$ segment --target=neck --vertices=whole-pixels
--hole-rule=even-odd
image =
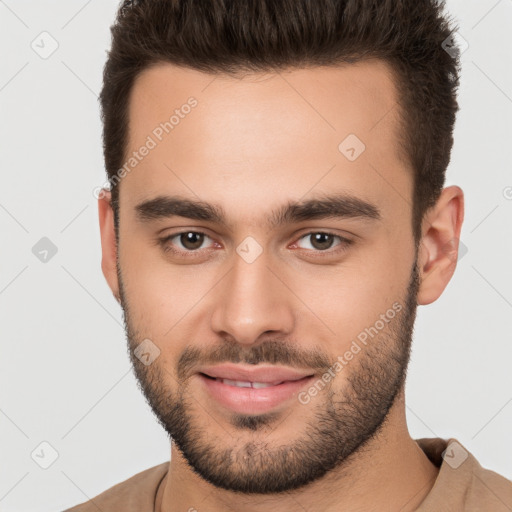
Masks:
[[[182,455],[172,442],[169,471],[158,493],[156,511],[164,512],[204,510],[219,512],[232,509],[247,512],[261,512],[272,510],[291,512],[302,508],[311,512],[317,511],[328,512],[340,511],[349,512],[392,510],[404,512],[414,511],[430,491],[439,471],[429,460],[409,434],[406,424],[404,395],[402,389],[378,434],[344,461],[342,465],[318,480],[302,488],[287,493],[267,495],[244,495],[217,488],[204,480],[192,470]]]

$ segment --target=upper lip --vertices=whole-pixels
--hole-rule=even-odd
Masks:
[[[281,367],[273,365],[269,366],[250,367],[237,364],[224,364],[200,368],[198,371],[211,377],[225,379],[248,382],[275,383],[279,383],[285,381],[296,381],[313,375],[312,373],[308,373],[290,368],[286,367]]]

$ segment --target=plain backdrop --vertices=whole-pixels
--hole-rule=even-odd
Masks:
[[[0,180],[0,317],[1,333],[0,378],[0,512],[56,511],[84,501],[136,473],[169,459],[169,441],[137,388],[127,354],[120,308],[108,289],[100,269],[100,242],[94,188],[104,183],[98,93],[117,2],[112,0],[23,1],[0,0]],[[461,238],[464,249],[454,276],[441,298],[431,306],[419,307],[407,387],[408,421],[412,437],[455,437],[485,466],[512,479],[512,386],[511,369],[512,269],[512,0],[463,0],[447,2],[448,9],[460,25],[459,33],[469,45],[464,52],[454,150],[447,176],[447,185],[456,184],[465,190],[466,216]]]

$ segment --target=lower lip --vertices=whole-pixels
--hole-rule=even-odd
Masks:
[[[204,384],[213,398],[222,405],[236,412],[244,414],[259,414],[271,411],[272,409],[296,396],[300,390],[311,382],[314,376],[306,377],[302,379],[294,381],[286,381],[277,385],[260,389],[232,386],[215,379],[199,374],[200,379]]]

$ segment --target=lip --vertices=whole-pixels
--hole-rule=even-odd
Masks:
[[[270,366],[258,366],[258,367],[236,364],[224,364],[199,368],[197,372],[205,374],[211,377],[233,380],[253,382],[273,383],[277,383],[285,381],[296,381],[305,377],[313,375],[313,373],[302,372],[288,367]]]
[[[239,365],[221,365],[202,370],[197,375],[204,386],[208,395],[221,405],[229,410],[243,414],[261,414],[272,410],[279,406],[291,401],[305,387],[315,378],[313,374],[305,374],[288,368],[278,367],[265,367],[248,369]],[[239,387],[224,383],[215,378],[221,378],[242,381],[271,383],[280,382],[282,383],[263,388]]]

